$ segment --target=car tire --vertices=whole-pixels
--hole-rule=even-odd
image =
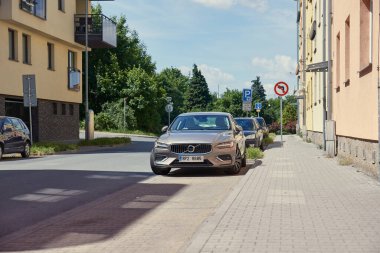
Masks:
[[[234,166],[231,167],[225,171],[225,173],[230,175],[234,175],[239,173],[242,167],[242,161],[243,159],[241,153],[239,149],[237,149],[235,158],[235,162]]]
[[[30,148],[31,146],[29,142],[26,142],[24,147],[24,151],[22,153],[21,151],[21,156],[24,158],[29,158],[30,156]]]
[[[1,144],[0,146],[0,161],[2,158],[3,152],[3,148]]]
[[[150,162],[151,168],[154,174],[159,175],[168,175],[170,173],[171,169],[169,168],[160,168],[154,165],[154,160],[153,160],[154,158],[153,153],[152,151],[150,158]]]
[[[167,175],[169,174],[171,170],[170,168],[168,169],[158,168],[154,166],[151,166],[151,168],[154,174],[159,175]]]
[[[241,166],[242,168],[246,167],[247,157],[246,151],[245,149],[244,156],[242,159]]]

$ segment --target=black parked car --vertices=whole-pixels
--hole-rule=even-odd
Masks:
[[[268,126],[267,126],[265,121],[264,118],[260,117],[255,117],[254,120],[255,118],[260,125],[260,129],[263,131],[264,137],[264,138],[268,136],[269,134],[269,130]]]
[[[239,118],[235,118],[236,121],[238,125],[239,125],[243,128],[243,132],[246,139],[246,146],[248,147],[252,145],[256,147],[261,147],[259,148],[263,149],[263,141],[264,135],[263,131],[260,126],[259,122],[254,118],[245,117],[241,117]]]
[[[17,118],[4,116],[0,116],[0,160],[3,154],[16,153],[21,153],[22,157],[26,158],[29,157],[30,153],[31,142],[30,137],[30,131],[22,120]]]

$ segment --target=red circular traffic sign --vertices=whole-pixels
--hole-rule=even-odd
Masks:
[[[287,83],[281,81],[281,82],[276,83],[275,87],[274,85],[274,90],[277,95],[280,96],[284,96],[288,93],[289,89],[289,87]]]

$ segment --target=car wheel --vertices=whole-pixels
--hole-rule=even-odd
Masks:
[[[154,167],[156,166],[151,166],[151,168],[154,174],[159,175],[167,175],[169,174],[171,170],[169,167],[169,169],[165,169]]]
[[[153,152],[151,153],[150,162],[151,168],[154,174],[159,175],[166,175],[170,173],[171,169],[170,168],[164,169],[166,168],[160,168],[154,165],[154,156]]]
[[[237,149],[235,158],[235,162],[234,166],[233,166],[224,172],[226,172],[226,173],[231,175],[238,174],[240,172],[242,165],[242,159],[243,161],[241,153],[239,149]]]
[[[28,142],[27,141],[24,147],[24,150],[21,154],[23,158],[29,158],[30,154],[30,143]]]
[[[3,148],[1,144],[0,146],[0,161],[2,158],[3,152]]]
[[[243,159],[242,157],[241,167],[246,167],[246,163],[247,159],[246,149],[245,150]]]

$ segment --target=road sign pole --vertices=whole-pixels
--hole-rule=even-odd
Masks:
[[[32,109],[31,92],[31,86],[30,81],[31,77],[29,76],[27,77],[28,83],[28,90],[29,106],[29,117],[30,133],[31,144],[33,144],[33,132],[32,115]]]
[[[283,104],[283,100],[281,95],[280,100],[280,122],[281,122],[280,126],[281,142],[281,146],[283,146],[283,109],[282,111]]]
[[[168,126],[170,126],[170,110],[168,113]]]
[[[124,117],[123,122],[124,130],[126,130],[126,98],[124,98]]]

